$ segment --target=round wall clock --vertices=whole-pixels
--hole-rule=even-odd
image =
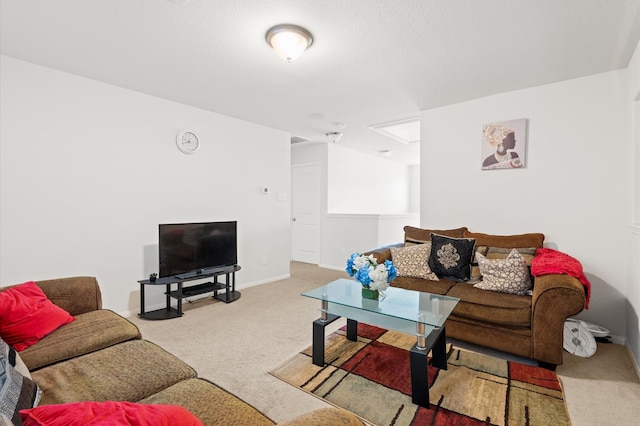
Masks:
[[[196,153],[200,146],[199,138],[193,131],[181,131],[177,134],[176,141],[177,146],[180,150],[182,152],[186,154],[192,154]]]

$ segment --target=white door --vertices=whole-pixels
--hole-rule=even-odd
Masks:
[[[319,264],[320,228],[320,164],[292,165],[292,256],[292,260],[308,263]]]

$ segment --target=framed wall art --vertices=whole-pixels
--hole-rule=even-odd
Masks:
[[[481,152],[482,170],[508,169],[525,167],[526,163],[527,125],[527,119],[523,118],[487,124],[484,125],[482,131],[482,143]]]

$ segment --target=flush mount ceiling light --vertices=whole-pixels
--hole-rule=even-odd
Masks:
[[[273,27],[268,30],[265,37],[268,44],[275,50],[278,55],[289,62],[298,58],[306,49],[312,45],[313,41],[313,37],[309,31],[299,26],[288,24],[281,24]]]
[[[331,142],[336,143],[340,140],[343,135],[341,132],[329,132],[325,134],[330,140]]]

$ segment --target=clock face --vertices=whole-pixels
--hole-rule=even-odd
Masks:
[[[182,131],[178,133],[176,141],[178,147],[183,153],[190,154],[194,154],[198,150],[200,145],[199,140],[197,136],[194,132],[188,131]]]

